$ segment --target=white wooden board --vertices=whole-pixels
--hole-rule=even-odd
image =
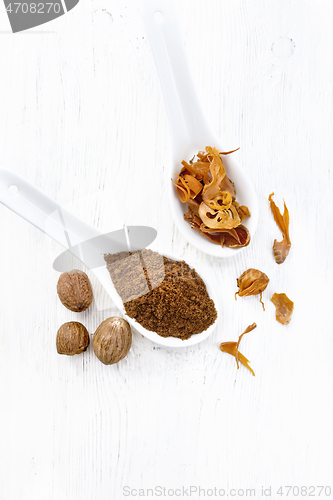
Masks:
[[[63,322],[75,319],[84,323],[92,335],[101,320],[118,313],[100,286],[92,277],[95,299],[90,311],[78,315],[63,308],[56,295],[57,274],[51,266],[62,248],[0,204],[0,397],[1,405],[0,498],[6,500],[103,500],[133,498],[141,492],[150,498],[177,495],[192,486],[239,498],[264,498],[262,487],[271,489],[271,499],[285,498],[290,485],[289,498],[324,498],[330,490],[309,489],[321,485],[333,488],[332,465],[332,291],[332,205],[333,5],[329,0],[253,0],[179,0],[175,5],[190,67],[202,106],[212,126],[230,149],[241,147],[236,157],[254,181],[260,204],[259,228],[251,244],[242,254],[222,262],[192,249],[175,227],[168,210],[163,173],[171,146],[167,118],[155,66],[135,1],[82,0],[69,14],[37,29],[12,35],[4,9],[0,9],[0,165],[18,172],[88,222],[103,230],[117,229],[124,224],[149,224],[159,230],[155,249],[199,262],[218,287],[222,314],[215,334],[198,346],[177,350],[161,348],[134,332],[133,346],[127,358],[115,366],[102,366],[91,350],[73,358],[58,355],[55,348],[56,331]],[[273,190],[280,207],[284,198],[290,211],[291,252],[284,265],[276,266],[271,249],[274,238],[281,238],[266,199]],[[271,280],[264,296],[266,313],[255,296],[234,301],[237,277],[248,267],[260,268]],[[241,350],[251,361],[256,377],[218,349],[221,342],[234,339],[254,320],[259,327],[242,339]],[[285,292],[296,304],[291,324],[284,327],[275,321],[274,307],[269,299],[274,292]],[[192,498],[204,497],[203,492],[191,490]]]

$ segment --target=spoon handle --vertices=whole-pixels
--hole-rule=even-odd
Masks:
[[[4,169],[0,169],[0,202],[55,240],[64,247],[68,249],[84,241],[100,235],[100,232],[85,223],[62,207],[33,185],[17,174],[11,171]]]
[[[141,0],[141,13],[151,47],[153,52],[163,91],[170,124],[175,154],[179,151],[183,151],[185,146],[190,143],[200,146],[209,144],[214,138],[214,134],[212,134],[200,107],[189,70],[175,13],[171,1],[167,0]]]

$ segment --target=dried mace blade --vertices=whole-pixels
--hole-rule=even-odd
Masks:
[[[274,293],[271,300],[274,304],[276,308],[276,320],[282,324],[286,325],[290,322],[291,318],[294,308],[294,303],[289,299],[285,293]]]
[[[172,180],[176,187],[181,203],[188,203],[188,211],[184,216],[184,220],[189,222],[192,228],[211,241],[224,247],[237,248],[246,247],[250,242],[250,234],[247,228],[242,225],[242,220],[250,215],[249,208],[236,202],[236,191],[233,181],[227,177],[221,155],[229,154],[235,151],[221,152],[213,147],[207,146],[205,151],[199,151],[189,162],[182,160],[182,168],[176,181]]]
[[[289,212],[284,201],[284,211],[283,216],[279,209],[276,205],[272,199],[274,192],[269,195],[270,207],[274,217],[275,221],[282,232],[283,238],[281,242],[278,242],[275,238],[273,246],[273,252],[276,263],[279,264],[283,263],[288,255],[290,250],[291,244],[289,233]]]
[[[248,326],[244,332],[239,336],[238,342],[225,342],[220,344],[220,348],[222,352],[225,352],[230,354],[234,356],[236,360],[238,370],[239,368],[239,361],[247,368],[252,372],[253,376],[255,376],[255,374],[251,367],[249,365],[249,361],[243,354],[239,352],[239,345],[242,338],[245,334],[251,331],[258,326],[254,322],[252,325]]]
[[[266,274],[256,269],[250,268],[243,273],[237,280],[237,285],[239,288],[238,292],[235,293],[235,299],[237,299],[237,295],[242,296],[256,295],[260,294],[260,301],[263,307],[263,310],[265,310],[264,304],[262,301],[262,293],[266,288],[269,282],[269,279]]]

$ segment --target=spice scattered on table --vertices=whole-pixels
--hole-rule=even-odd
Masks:
[[[269,282],[269,279],[266,274],[256,269],[250,268],[243,273],[237,280],[237,285],[239,288],[238,292],[235,293],[235,299],[237,299],[237,295],[242,296],[256,295],[260,294],[260,301],[263,307],[263,310],[265,310],[264,304],[262,301],[262,293],[266,288]]]
[[[256,323],[251,324],[253,325],[248,326],[244,332],[239,336],[238,342],[227,342],[221,343],[220,348],[222,352],[228,353],[234,356],[237,364],[237,368],[239,369],[239,361],[247,368],[252,372],[253,376],[255,376],[255,373],[249,365],[250,361],[241,353],[239,351],[239,345],[242,338],[246,333],[248,333],[257,327]]]
[[[214,243],[224,246],[235,248],[247,246],[250,241],[250,234],[247,228],[242,224],[242,220],[250,215],[249,208],[236,202],[236,192],[234,184],[227,176],[221,156],[234,152],[220,152],[215,148],[207,146],[205,151],[198,152],[196,160],[192,159],[190,162],[182,161],[183,166],[176,181],[172,180],[176,187],[181,203],[188,203],[188,210],[184,217],[185,221],[189,222],[191,227]]]
[[[173,260],[150,250],[145,249],[139,252],[121,252],[117,254],[108,254],[104,256],[113,283],[124,304],[126,314],[135,320],[149,331],[153,331],[163,337],[175,337],[183,340],[188,339],[191,335],[201,333],[214,323],[217,317],[217,312],[213,301],[209,296],[204,282],[198,274],[186,262]]]
[[[284,201],[284,211],[283,216],[279,209],[276,205],[272,199],[274,192],[269,195],[270,205],[275,221],[282,232],[283,238],[281,242],[278,242],[275,238],[273,246],[273,253],[276,263],[279,264],[283,263],[288,255],[290,250],[291,244],[289,233],[289,212]]]
[[[274,304],[276,308],[276,320],[283,325],[288,325],[291,320],[294,308],[294,303],[289,299],[285,293],[274,293],[271,300]]]

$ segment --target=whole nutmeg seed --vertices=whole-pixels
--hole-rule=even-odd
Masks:
[[[117,363],[126,356],[131,346],[132,340],[132,335],[129,323],[123,319],[118,317],[110,317],[102,322],[96,331],[93,337],[93,348],[96,356],[102,363],[108,365]]]
[[[87,309],[91,305],[93,298],[93,294],[91,284],[87,274],[79,270],[71,270],[73,271],[62,273],[57,284],[57,292],[60,300],[65,307],[70,310],[76,312],[81,312]]]
[[[84,325],[78,322],[72,322],[74,321],[63,324],[60,328],[57,333],[56,341],[57,353],[67,355],[72,355],[79,354],[85,351],[89,345],[90,341],[89,333],[88,332]]]

